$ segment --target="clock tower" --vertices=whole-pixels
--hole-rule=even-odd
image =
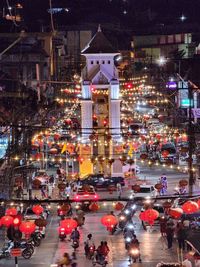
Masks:
[[[80,172],[82,176],[88,173],[102,173],[114,176],[122,174],[122,166],[119,160],[119,156],[115,151],[115,146],[118,146],[120,139],[120,103],[119,84],[118,71],[114,63],[114,59],[119,53],[115,50],[102,32],[100,26],[99,26],[98,30],[86,47],[82,50],[82,54],[86,59],[86,64],[82,72],[82,90],[81,113],[82,141],[80,149],[80,156],[82,159],[80,166]]]

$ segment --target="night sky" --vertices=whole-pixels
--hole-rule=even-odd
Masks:
[[[180,23],[193,23],[195,22],[200,23],[200,0],[86,0],[52,0],[52,4],[54,8],[64,8],[61,12],[54,14],[54,22],[56,26],[64,25],[68,26],[73,25],[83,25],[93,23],[103,23],[107,24],[114,23],[116,27],[120,26],[121,29],[128,30],[133,30],[161,24],[167,25]],[[2,17],[3,13],[1,13],[0,27],[1,31],[17,31],[22,28],[24,28],[28,31],[38,31],[41,25],[49,26],[50,16],[47,10],[49,9],[49,0],[9,0],[10,6],[14,6],[15,4],[20,3],[23,5],[23,9],[19,11],[23,19],[23,21],[19,24],[17,28],[12,25],[14,23],[7,21]],[[1,12],[6,6],[6,0],[1,0],[0,3]],[[183,14],[188,18],[183,22],[181,22],[179,18]]]

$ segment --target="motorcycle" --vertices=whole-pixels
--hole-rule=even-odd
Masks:
[[[86,245],[85,247],[86,255],[86,259],[87,257],[90,261],[94,255],[95,251],[95,246],[90,246],[90,247],[86,249]]]
[[[117,229],[117,225],[112,226],[114,227],[107,227],[107,231],[112,235],[114,235],[114,233],[115,233]]]
[[[40,232],[36,232],[32,234],[31,235],[31,239],[29,239],[33,242],[34,246],[38,247],[39,246],[40,246],[42,238],[42,234]]]
[[[95,251],[94,256],[92,258],[92,266],[101,265],[99,266],[105,267],[106,267],[106,266],[108,263],[107,257],[106,257],[102,255],[101,256],[100,258],[97,252],[98,251]]]
[[[76,258],[76,250],[79,246],[79,240],[78,239],[74,239],[72,242],[72,245],[71,245],[74,250],[72,254],[73,259],[75,260]]]
[[[61,228],[60,230],[59,237],[60,241],[64,241],[66,238],[65,228]]]
[[[140,261],[141,263],[140,252],[139,248],[131,248],[129,251],[129,261],[132,262],[130,261],[135,262],[136,262],[137,259],[139,259],[139,263]]]

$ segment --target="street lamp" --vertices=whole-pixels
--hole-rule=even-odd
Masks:
[[[161,56],[156,60],[156,61],[159,66],[164,66],[166,64],[167,60],[165,57]]]
[[[183,23],[187,18],[183,13],[180,18],[180,19]]]

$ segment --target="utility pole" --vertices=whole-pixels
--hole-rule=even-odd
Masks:
[[[189,155],[188,162],[189,180],[189,195],[191,196],[193,193],[194,175],[193,168],[193,154],[195,139],[194,130],[194,126],[192,113],[193,99],[193,94],[192,89],[190,83],[188,83],[188,96],[189,100],[188,119],[189,119],[188,126],[188,135]]]

